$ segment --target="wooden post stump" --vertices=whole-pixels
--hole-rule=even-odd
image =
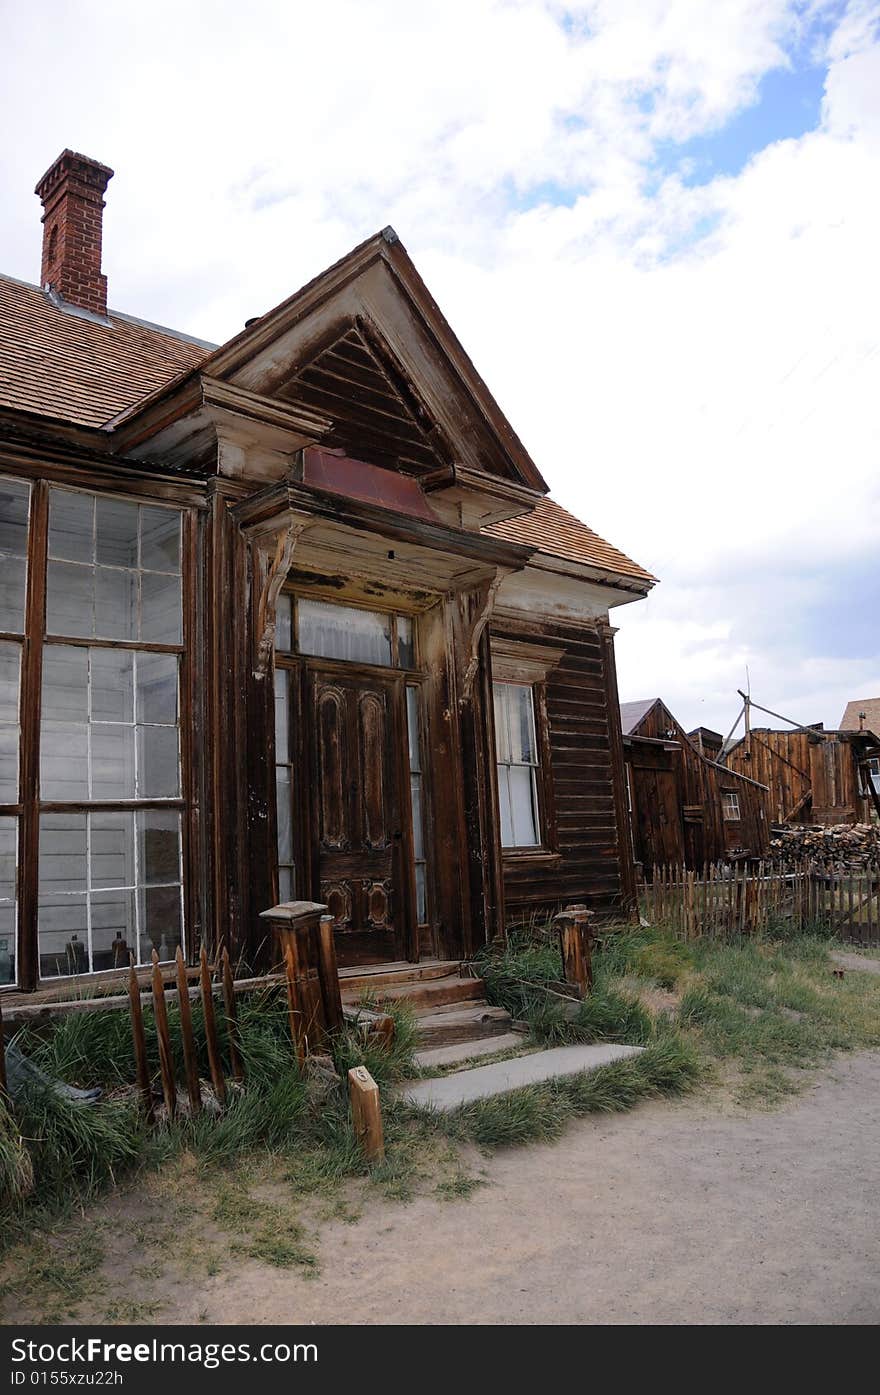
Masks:
[[[321,921],[328,908],[325,904],[302,901],[283,903],[260,914],[275,927],[285,971],[291,1036],[299,1065],[303,1066],[308,1053],[323,1045],[328,1033],[338,1029],[342,1021],[342,1009],[331,920],[322,932]]]
[[[176,956],[176,976],[185,1071],[187,1088],[191,1109],[194,1115],[201,1109],[201,1092],[198,1071],[197,1055],[192,1023],[191,1008],[185,962],[181,947],[178,946]]]
[[[226,1104],[226,1087],[217,1032],[211,976],[206,948],[203,943],[200,952],[200,984],[209,1068],[216,1099],[221,1107]]]
[[[574,987],[580,999],[586,997],[592,989],[593,978],[592,963],[592,932],[591,923],[594,913],[582,905],[571,905],[553,918],[559,934],[563,965],[564,981]]]
[[[173,1120],[176,1114],[176,1086],[162,975],[156,950],[152,951],[152,985],[154,1014],[157,1032],[161,1078],[164,1097],[169,1119]]]
[[[378,1086],[364,1066],[358,1066],[349,1070],[348,1075],[353,1124],[355,1133],[367,1160],[372,1163],[383,1159],[385,1154],[381,1107]]]

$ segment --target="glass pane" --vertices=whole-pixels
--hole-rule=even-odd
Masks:
[[[408,739],[409,761],[411,771],[417,771],[421,770],[420,753],[418,697],[418,690],[410,685],[406,690]]]
[[[413,622],[411,618],[399,615],[397,622],[398,638],[398,657],[400,667],[414,669],[415,665],[415,651]]]
[[[300,652],[325,657],[386,666],[391,665],[391,618],[383,614],[311,600],[299,600],[298,605],[298,638]]]
[[[514,846],[514,837],[510,798],[509,766],[499,764],[498,770],[499,804],[501,823],[501,842],[503,847],[509,847]]]
[[[86,566],[50,561],[47,568],[46,633],[88,638],[94,634],[94,568]]]
[[[88,707],[89,649],[74,646],[45,645],[43,653],[42,690],[42,723],[66,722],[88,722]]]
[[[101,891],[90,895],[92,966],[93,972],[128,967],[131,953],[137,960],[137,932],[135,914],[135,891],[130,888],[122,890]]]
[[[138,728],[138,798],[179,797],[179,772],[178,732],[176,727],[144,726]]]
[[[134,568],[138,567],[138,505],[126,501],[98,496],[96,503],[96,561],[101,564],[117,567]]]
[[[141,506],[141,554],[140,565],[147,570],[180,573],[180,543],[181,519],[178,511],[159,507]]]
[[[94,559],[94,515],[95,501],[93,496],[55,488],[50,489],[48,551],[49,558],[91,563]]]
[[[422,802],[421,776],[412,774],[410,783],[411,789],[414,857],[419,861],[425,857],[424,844],[424,832]]]
[[[141,885],[152,885],[174,883],[180,880],[181,855],[180,842],[180,815],[174,810],[146,810],[137,812],[139,875]]]
[[[0,643],[0,802],[16,803],[18,799],[19,704],[20,647],[17,643]]]
[[[67,802],[88,800],[88,729],[86,725],[44,724],[41,733],[40,769],[40,793],[43,800]]]
[[[135,758],[134,727],[118,724],[98,723],[91,726],[91,781],[90,798],[97,800],[110,800],[134,798],[136,793],[135,782]],[[175,737],[177,733],[170,729]]]
[[[278,842],[278,861],[289,863],[293,861],[291,806],[291,793],[290,772],[287,767],[276,767],[276,799]]]
[[[275,672],[274,688],[275,704],[275,757],[277,762],[287,762],[290,758],[289,733],[289,704],[288,700],[289,684],[289,672],[278,668]]]
[[[511,753],[510,758],[513,762],[534,764],[536,760],[533,717],[533,695],[531,687],[523,685],[505,685],[508,690],[511,708],[510,736],[511,742]]]
[[[27,554],[27,536],[30,487],[25,482],[2,477],[0,481],[0,554],[5,558],[12,557],[25,558]]]
[[[509,707],[508,684],[494,683],[493,688],[496,749],[498,762],[508,762],[510,758],[509,723],[508,715]]]
[[[178,718],[178,659],[173,655],[139,653],[136,660],[137,668],[137,722],[165,725],[176,725]]]
[[[513,845],[517,847],[537,846],[539,842],[536,813],[534,783],[535,777],[532,767],[514,766],[509,768],[510,794],[513,824]]]
[[[180,578],[154,573],[142,573],[141,578],[141,596],[142,622],[141,639],[146,642],[174,644],[180,644],[182,635],[181,608],[181,587]]]
[[[181,942],[181,899],[179,886],[164,886],[145,889],[139,893],[141,913],[140,962],[148,962],[154,948],[160,960],[168,961],[174,958],[177,947]]]
[[[276,610],[276,631],[275,646],[278,651],[289,652],[292,647],[292,599],[290,595],[283,593],[278,599]]]
[[[88,651],[91,690],[90,697],[91,718],[93,722],[108,722],[131,723],[134,719],[134,655],[129,652],[111,649],[93,649]]]
[[[47,978],[88,972],[88,914],[85,893],[74,895],[60,895],[50,892],[43,893],[41,881],[38,930],[40,977]]]
[[[16,918],[17,818],[3,815],[0,819],[0,983],[15,983]]]
[[[43,814],[40,820],[39,873],[40,897],[66,892],[85,893],[87,884],[86,849],[87,844],[86,813],[70,814]]]
[[[90,886],[92,890],[135,886],[134,816],[131,812],[95,811],[89,815],[89,860]]]
[[[137,638],[137,573],[97,565],[95,569],[95,633],[97,637],[106,639],[129,640]],[[64,633],[79,633],[69,631]]]
[[[20,633],[24,628],[24,613],[26,586],[26,562],[22,559],[6,556],[0,550],[0,629]]]
[[[425,864],[417,864],[415,869],[417,904],[417,918],[420,925],[426,923],[427,919],[426,876],[426,869]]]

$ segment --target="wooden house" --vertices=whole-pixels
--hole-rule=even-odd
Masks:
[[[733,772],[747,774],[768,787],[770,817],[773,824],[855,824],[869,821],[874,813],[880,813],[880,796],[874,782],[874,770],[880,771],[880,740],[870,729],[827,731],[820,725],[779,730],[752,727],[725,753],[724,764]]]
[[[712,861],[758,857],[769,849],[769,822],[766,805],[767,790],[757,781],[738,772],[728,770],[695,745],[660,698],[621,704],[621,717],[634,857],[648,878],[655,865],[670,864],[700,871]]]
[[[36,186],[45,210],[40,286],[0,277],[0,974],[12,989],[70,992],[70,976],[110,976],[184,946],[188,961],[222,935],[235,956],[260,971],[274,960],[260,912],[295,897],[330,906],[340,966],[465,959],[514,918],[579,900],[605,914],[632,906],[634,893],[610,609],[647,594],[652,576],[547,497],[547,485],[437,307],[393,230],[385,229],[219,347],[109,309],[101,261],[101,215],[110,169],[66,150]]]

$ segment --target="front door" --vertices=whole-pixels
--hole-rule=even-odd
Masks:
[[[317,828],[316,846],[318,899],[327,904],[335,922],[337,954],[341,966],[405,959],[406,900],[400,754],[404,750],[395,680],[316,668],[311,675],[312,722]]]

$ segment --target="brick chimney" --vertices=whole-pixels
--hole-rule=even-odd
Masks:
[[[66,303],[102,316],[107,314],[107,281],[101,270],[103,197],[113,170],[83,155],[65,149],[34,188],[44,205],[41,280],[42,289],[54,291]]]

